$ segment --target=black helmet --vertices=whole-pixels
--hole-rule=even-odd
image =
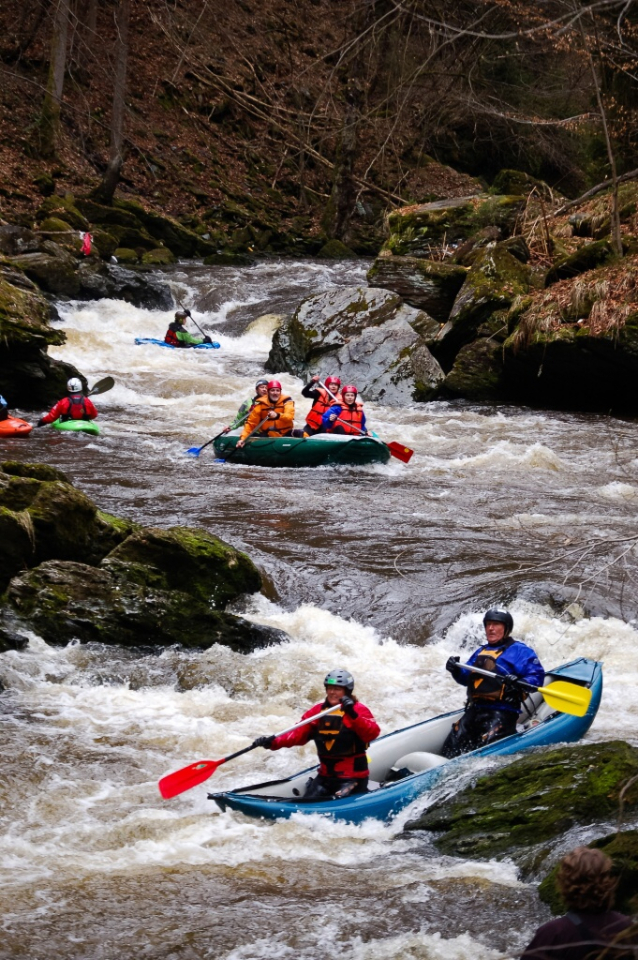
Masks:
[[[349,672],[344,669],[336,669],[328,673],[324,681],[324,686],[339,686],[344,688],[351,693],[354,687],[354,678]]]
[[[490,609],[485,614],[483,620],[484,627],[488,621],[502,623],[505,628],[504,638],[508,637],[511,633],[513,629],[514,623],[512,615],[507,611],[495,609]]]

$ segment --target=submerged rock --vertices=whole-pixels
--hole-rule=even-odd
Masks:
[[[446,854],[468,858],[494,858],[511,857],[528,872],[551,854],[552,846],[567,830],[578,825],[604,824],[618,812],[620,794],[623,789],[623,810],[628,813],[638,810],[638,749],[620,741],[607,742],[534,751],[488,775],[479,777],[476,782],[451,798],[435,804],[415,820],[406,825],[406,830],[443,831],[435,841],[437,847]]]
[[[276,331],[266,368],[274,372],[285,370],[303,378],[318,373],[322,379],[329,374],[339,375],[343,382],[354,382],[364,399],[381,399],[389,405],[402,404],[414,399],[427,399],[434,394],[444,375],[437,361],[433,358],[421,333],[424,324],[432,320],[423,313],[404,304],[396,294],[376,288],[347,287],[310,297],[303,301],[292,316]]]

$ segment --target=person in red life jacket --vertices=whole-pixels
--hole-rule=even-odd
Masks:
[[[91,233],[87,230],[83,236],[81,252],[84,256],[90,256],[92,251],[92,242],[93,238]]]
[[[635,957],[638,940],[638,928],[630,917],[611,909],[619,878],[614,876],[612,860],[602,850],[579,846],[561,860],[555,883],[568,910],[565,915],[552,920],[539,927],[522,955],[521,960],[583,960],[604,957],[615,960]]]
[[[326,697],[324,701],[315,705],[303,715],[302,719],[306,719],[331,707],[340,707],[335,712],[303,727],[278,736],[268,736],[257,738],[252,745],[272,750],[304,745],[312,739],[316,746],[320,762],[318,775],[307,782],[304,799],[342,798],[354,794],[367,792],[369,773],[366,751],[368,744],[379,736],[380,729],[371,712],[353,693],[355,678],[345,669],[334,669],[326,676],[324,682]]]
[[[39,427],[50,424],[59,419],[63,422],[70,420],[93,420],[98,416],[98,412],[90,398],[83,395],[82,384],[79,378],[71,378],[67,384],[68,396],[59,401],[50,411],[39,419],[35,426]]]
[[[369,435],[366,425],[366,419],[363,410],[363,403],[357,399],[358,391],[354,385],[345,385],[342,390],[342,395],[340,403],[328,408],[322,416],[322,432],[359,436]]]
[[[186,348],[197,346],[203,343],[212,343],[210,336],[200,337],[195,337],[185,330],[185,324],[188,317],[188,311],[181,309],[174,314],[174,320],[169,326],[165,336],[164,341],[172,346]]]
[[[274,380],[267,383],[267,396],[258,399],[249,413],[236,447],[242,448],[249,435],[259,427],[258,437],[275,438],[291,435],[294,425],[294,402],[290,396],[282,396],[282,390],[280,382]]]
[[[315,375],[307,385],[301,391],[302,396],[313,400],[312,407],[308,413],[303,431],[303,436],[308,437],[312,436],[323,431],[322,420],[324,414],[331,405],[341,402],[340,390],[341,381],[338,377],[330,376],[325,379],[325,388],[318,388],[319,375]]]
[[[509,612],[490,608],[483,619],[487,642],[472,654],[465,666],[460,666],[460,657],[450,657],[445,665],[455,681],[468,688],[468,697],[464,714],[453,726],[442,748],[442,755],[451,758],[515,733],[519,713],[525,693],[517,684],[518,679],[537,686],[543,686],[544,670],[534,650],[525,644],[512,638],[513,618]],[[468,668],[473,665],[494,673],[494,680],[470,672]]]

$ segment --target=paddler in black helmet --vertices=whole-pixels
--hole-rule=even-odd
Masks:
[[[445,667],[458,683],[467,687],[468,697],[464,714],[453,726],[442,748],[443,756],[450,758],[485,745],[514,733],[524,693],[516,681],[521,680],[536,686],[543,686],[544,670],[534,650],[525,644],[511,637],[514,624],[512,616],[507,610],[489,609],[483,619],[487,642],[473,653],[465,667],[460,665],[460,657],[449,657]],[[474,666],[494,673],[494,680],[472,672],[467,668]]]
[[[366,793],[369,775],[366,751],[368,744],[379,736],[380,729],[371,712],[353,693],[354,677],[345,669],[334,669],[326,676],[324,682],[326,696],[324,701],[315,705],[302,716],[304,720],[333,706],[340,706],[339,710],[314,722],[278,736],[264,736],[255,740],[252,746],[260,746],[271,750],[304,745],[311,740],[315,742],[320,762],[318,775],[308,781],[304,795],[305,799],[343,798],[352,794]]]
[[[200,345],[204,343],[212,343],[210,336],[199,337],[195,337],[184,328],[190,312],[180,308],[174,315],[174,320],[169,326],[164,339],[169,345],[176,347],[191,347]]]

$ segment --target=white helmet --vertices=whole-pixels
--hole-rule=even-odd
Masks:
[[[67,383],[67,389],[69,393],[73,394],[82,392],[82,384],[80,378],[70,378]]]

